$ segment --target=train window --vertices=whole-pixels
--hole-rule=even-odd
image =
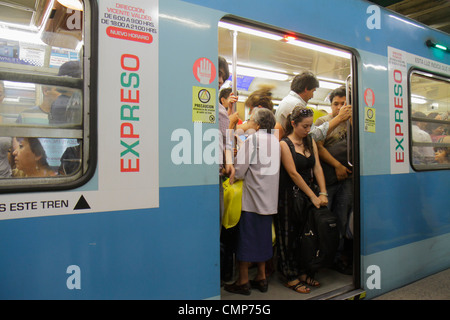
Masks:
[[[450,169],[450,121],[449,117],[450,107],[450,79],[435,75],[430,73],[415,70],[410,73],[410,82],[411,124],[411,162],[414,169],[419,170]]]
[[[0,189],[22,188],[32,190],[47,187],[58,187],[70,185],[82,180],[89,168],[89,128],[90,122],[88,117],[91,113],[89,102],[89,69],[90,35],[85,32],[85,21],[89,21],[90,13],[89,2],[49,0],[37,1],[0,1],[0,146],[2,161],[0,171]]]

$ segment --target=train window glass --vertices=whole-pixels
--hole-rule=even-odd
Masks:
[[[46,0],[48,1],[16,1],[0,2],[0,140],[1,160],[0,177],[10,179],[0,179],[0,189],[5,190],[12,186],[30,189],[41,186],[56,186],[71,183],[82,177],[88,169],[89,157],[89,113],[89,83],[86,83],[90,48],[85,48],[90,36],[84,32],[84,25],[90,8],[88,2],[75,1],[76,6],[63,4],[67,2]]]
[[[416,70],[410,73],[410,80],[411,124],[411,162],[414,169],[419,170],[450,169],[450,121],[449,117],[450,107],[450,80],[436,75]]]

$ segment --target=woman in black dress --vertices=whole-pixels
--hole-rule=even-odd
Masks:
[[[324,177],[318,154],[316,143],[308,134],[313,123],[313,111],[304,107],[296,106],[288,117],[285,135],[280,142],[281,150],[281,159],[278,214],[275,219],[275,225],[277,237],[278,269],[286,279],[286,286],[300,293],[309,293],[311,289],[307,286],[317,287],[321,284],[309,275],[307,270],[302,267],[299,260],[300,240],[300,225],[295,217],[293,207],[293,190],[300,191],[304,197],[310,200],[316,208],[326,206],[328,202]],[[320,193],[316,195],[313,190],[315,189],[313,184],[314,176],[320,189]]]

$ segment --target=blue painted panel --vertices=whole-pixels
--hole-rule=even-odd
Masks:
[[[430,38],[442,43],[448,43],[448,35],[442,32],[437,32],[409,19],[395,15],[391,12],[380,7],[379,29],[367,27],[367,20],[373,16],[373,11],[368,9],[373,3],[357,0],[348,1],[334,0],[317,0],[312,2],[305,0],[292,1],[284,6],[279,4],[288,1],[250,1],[232,0],[226,1],[182,0],[185,2],[189,2],[216,9],[241,17],[264,23],[289,30],[347,46],[383,55],[387,54],[386,47],[391,46],[412,53],[448,64],[450,63],[450,55],[425,47],[425,41]]]
[[[387,78],[388,74],[387,58],[384,56],[364,51],[359,51],[358,77],[359,125],[360,149],[360,175],[386,174],[390,173],[390,146],[389,109],[389,90]],[[369,88],[373,90],[375,97],[375,103],[373,107],[375,110],[376,128],[376,132],[367,132],[364,127],[365,117],[364,91]]]
[[[366,293],[366,298],[369,299],[385,293],[446,269],[450,266],[450,247],[448,244],[450,240],[450,233],[430,238],[387,250],[382,251],[366,256],[362,256],[361,267],[361,282],[364,286]],[[379,287],[367,286],[368,278],[372,276],[373,271],[368,272],[368,266],[378,266],[380,274],[380,283]],[[370,284],[373,284],[373,280],[369,279]]]
[[[207,129],[218,129],[218,123],[213,124],[203,123],[200,130],[196,131],[192,120],[193,86],[202,86],[216,90],[216,119],[218,119],[218,86],[217,77],[210,85],[202,85],[195,78],[193,72],[193,65],[196,60],[203,57],[210,59],[216,66],[217,71],[218,43],[217,23],[220,19],[221,13],[215,14],[209,9],[177,1],[160,1],[160,12],[159,21],[160,25],[159,52],[159,145],[160,187],[218,184],[219,168],[218,164],[206,164],[201,154],[200,161],[195,161],[194,156],[195,149],[194,144],[200,145],[200,152],[212,142],[208,141],[203,142],[203,135]],[[184,141],[190,143],[190,164],[175,165],[171,157],[173,148],[182,141],[171,141],[172,134],[177,129],[188,130],[190,137]]]
[[[0,299],[202,299],[220,296],[219,269],[219,242],[218,185],[208,186],[165,188],[160,188],[160,199],[161,209],[140,210],[108,213],[99,213],[12,220],[4,220],[0,225],[0,255],[9,259],[0,259]],[[68,290],[66,280],[70,275],[66,271],[69,265],[78,265],[81,270],[81,289]]]
[[[448,182],[450,178],[450,171],[424,172],[409,174],[361,176],[361,254],[367,255],[444,234],[450,232],[450,199],[448,195]]]

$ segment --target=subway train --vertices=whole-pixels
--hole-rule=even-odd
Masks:
[[[447,154],[450,149],[450,68],[450,36],[364,0],[272,1],[129,0],[125,1],[97,0],[19,0],[0,3],[0,99],[2,157],[0,187],[0,299],[147,299],[176,300],[221,299],[220,256],[218,101],[218,56],[226,58],[231,72],[228,84],[240,98],[235,108],[243,121],[249,116],[244,99],[263,85],[271,85],[274,108],[288,94],[292,78],[303,71],[312,71],[321,84],[307,105],[315,111],[330,111],[329,93],[340,85],[349,88],[348,103],[352,104],[351,151],[347,156],[353,170],[353,272],[337,285],[332,271],[323,271],[321,295],[292,293],[293,299],[318,298],[372,298],[450,267],[450,158]],[[274,275],[265,298],[281,299],[273,289],[280,280]],[[418,131],[428,139],[415,138]]]

